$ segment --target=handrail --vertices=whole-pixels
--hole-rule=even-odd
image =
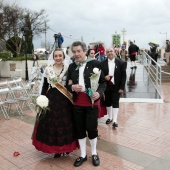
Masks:
[[[169,72],[161,71],[162,73],[170,75],[170,73]]]
[[[153,59],[152,60],[151,56],[144,51],[143,52],[142,54],[143,58],[143,62],[144,68],[143,73],[143,77],[145,77],[144,75],[146,72],[147,70],[147,76],[152,82],[155,87],[155,88],[157,91],[157,92],[160,96],[162,99],[162,74],[161,76],[162,69],[160,64]]]
[[[99,54],[100,56],[100,51],[98,51],[95,55],[96,58],[96,54],[97,56]]]

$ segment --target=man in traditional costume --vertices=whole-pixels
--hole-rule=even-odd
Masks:
[[[86,140],[87,134],[90,141],[92,158],[92,164],[97,167],[100,163],[99,155],[97,153],[96,149],[98,133],[97,127],[98,125],[98,104],[100,98],[104,92],[106,85],[103,73],[102,74],[100,62],[94,59],[87,59],[86,52],[87,48],[85,43],[77,41],[72,44],[72,49],[73,57],[75,58],[75,62],[71,64],[68,69],[68,77],[67,75],[68,89],[73,93],[74,114],[74,118],[77,136],[80,147],[81,154],[79,158],[78,157],[74,163],[75,167],[81,166],[83,162],[87,160],[86,149]]]
[[[115,58],[114,48],[110,48],[106,50],[107,59],[102,62],[101,61],[102,70],[104,74],[105,78],[107,82],[107,86],[104,95],[105,93],[105,100],[108,116],[108,120],[107,118],[106,124],[110,124],[113,120],[113,128],[114,128],[118,127],[117,118],[118,117],[119,105],[120,93],[121,95],[124,91],[126,79],[126,66],[125,62],[120,60],[121,59]]]

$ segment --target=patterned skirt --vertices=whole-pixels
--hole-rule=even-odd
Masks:
[[[45,153],[58,153],[71,152],[77,148],[78,146],[78,141],[77,143],[75,132],[73,118],[73,106],[72,104],[58,89],[54,88],[50,88],[47,94],[47,96],[49,100],[49,105],[50,109],[43,118],[41,118],[36,122],[33,133],[32,139],[32,143],[35,147],[36,149]]]

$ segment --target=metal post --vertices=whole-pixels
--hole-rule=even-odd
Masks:
[[[156,63],[156,89],[158,89],[158,65]]]
[[[27,40],[26,36],[27,38],[27,33],[29,30],[29,28],[25,26],[26,27],[22,27],[21,30],[23,33],[24,38],[25,36],[25,57],[26,61],[25,65],[26,63],[25,68],[25,80],[28,81],[29,80],[28,73],[28,68],[27,55]]]
[[[27,55],[27,43],[25,39],[25,54],[26,60],[25,73],[25,80],[28,81],[29,79],[28,72],[28,68]]]

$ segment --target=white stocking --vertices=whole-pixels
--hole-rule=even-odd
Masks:
[[[112,106],[108,107],[106,107],[109,119],[112,120],[113,116],[112,118]]]
[[[84,139],[78,139],[80,147],[81,155],[81,157],[85,158],[86,154],[86,138],[82,138]]]
[[[116,122],[117,124],[117,120],[119,108],[113,108],[113,122]]]
[[[89,140],[91,145],[91,154],[93,155],[97,155],[96,149],[97,143],[97,137],[91,140]]]

